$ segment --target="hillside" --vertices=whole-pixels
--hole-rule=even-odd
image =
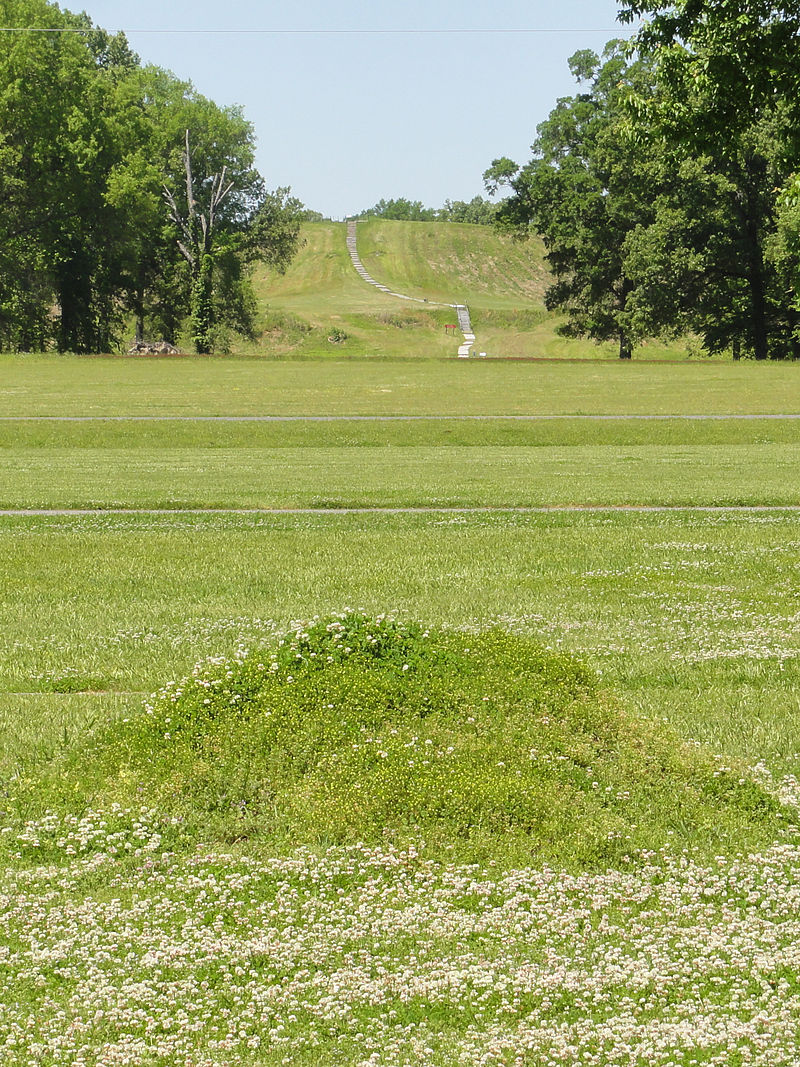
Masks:
[[[501,235],[489,227],[452,223],[418,223],[370,219],[359,223],[358,232],[359,251],[365,267],[388,285],[410,295],[451,302],[467,303],[473,309],[498,308],[511,309],[543,307],[543,296],[548,283],[548,272],[543,261],[544,250],[539,240],[520,242]]]
[[[434,303],[468,303],[477,337],[476,350],[497,357],[580,358],[615,358],[616,346],[563,338],[555,334],[558,318],[545,310],[543,300],[548,277],[540,241],[517,242],[487,227],[452,223],[419,223],[370,219],[358,224],[358,247],[363,264],[373,277],[401,292],[433,303],[429,306],[389,296],[367,285],[354,271],[345,246],[345,223],[306,223],[301,250],[285,276],[261,267],[254,282],[260,307],[259,336],[255,342],[236,344],[236,353],[287,358],[361,356],[397,358],[455,358],[457,343],[443,328],[454,319],[452,310]],[[653,343],[636,352],[637,358],[682,358],[686,350]]]

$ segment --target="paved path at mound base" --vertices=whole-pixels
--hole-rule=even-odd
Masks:
[[[658,421],[681,420],[695,421],[764,420],[800,420],[800,413],[742,413],[736,414],[532,414],[487,415],[481,414],[446,415],[212,415],[0,415],[0,422],[199,422],[226,423],[254,422],[275,423],[318,422],[424,422],[457,421],[524,421],[528,422],[562,420],[599,421]]]
[[[408,507],[371,507],[223,508],[124,508],[0,509],[0,517],[120,516],[185,516],[190,515],[295,516],[340,515],[413,515],[436,514],[471,515],[476,514],[542,514],[643,513],[698,513],[721,514],[774,513],[800,513],[800,505],[586,505],[577,504],[545,506],[476,506],[452,507],[430,506]]]

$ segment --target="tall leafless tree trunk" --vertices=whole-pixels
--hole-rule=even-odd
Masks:
[[[178,248],[190,267],[192,283],[191,300],[191,313],[194,340],[199,354],[208,354],[211,349],[211,335],[214,322],[212,273],[213,269],[213,244],[214,230],[220,205],[233,187],[233,182],[226,183],[226,167],[218,174],[212,175],[207,209],[202,210],[196,198],[190,146],[190,132],[187,128],[185,135],[184,163],[187,206],[185,216],[181,211],[175,197],[169,188],[164,186],[163,192],[171,220],[176,227]]]

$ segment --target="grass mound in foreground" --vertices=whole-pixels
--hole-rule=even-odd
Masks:
[[[780,820],[778,804],[757,785],[680,740],[660,725],[627,717],[598,687],[592,672],[573,658],[543,650],[525,638],[494,630],[479,635],[431,632],[386,618],[347,613],[292,630],[273,648],[206,662],[181,682],[167,684],[146,706],[142,716],[108,730],[81,769],[83,785],[94,779],[92,804],[145,802],[180,819],[204,840],[254,838],[279,846],[415,839],[444,857],[594,867],[620,862],[671,843],[716,850],[770,840]],[[67,770],[58,780],[75,796]]]

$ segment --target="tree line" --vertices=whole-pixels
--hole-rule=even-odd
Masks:
[[[257,260],[284,270],[296,251],[302,207],[286,188],[269,191],[254,165],[254,133],[239,108],[221,108],[163,69],[142,64],[123,34],[109,34],[84,15],[72,14],[45,0],[0,0],[0,26],[30,29],[54,29],[68,32],[0,32],[0,350],[59,350],[79,353],[113,351],[126,331],[174,339],[188,331],[199,353],[224,348],[230,332],[253,334],[256,304],[249,276]]]
[[[531,160],[520,166],[508,158],[496,159],[483,177],[491,194],[504,187],[509,194],[498,206],[497,225],[521,235],[540,233],[554,279],[546,295],[547,307],[565,313],[564,333],[618,342],[620,358],[629,358],[635,345],[649,336],[695,334],[709,353],[730,352],[734,358],[779,359],[800,357],[800,0],[737,0],[736,4],[709,0],[622,0],[621,20],[647,19],[632,41],[611,41],[601,56],[581,50],[569,61],[580,90],[560,101],[538,129]]]
[[[421,201],[415,201],[402,197],[394,199],[381,199],[373,206],[364,210],[358,214],[358,218],[375,217],[392,220],[429,222],[438,221],[489,225],[494,223],[496,208],[491,201],[480,196],[476,196],[469,201],[452,201],[447,199],[442,207],[438,208],[425,207]]]

